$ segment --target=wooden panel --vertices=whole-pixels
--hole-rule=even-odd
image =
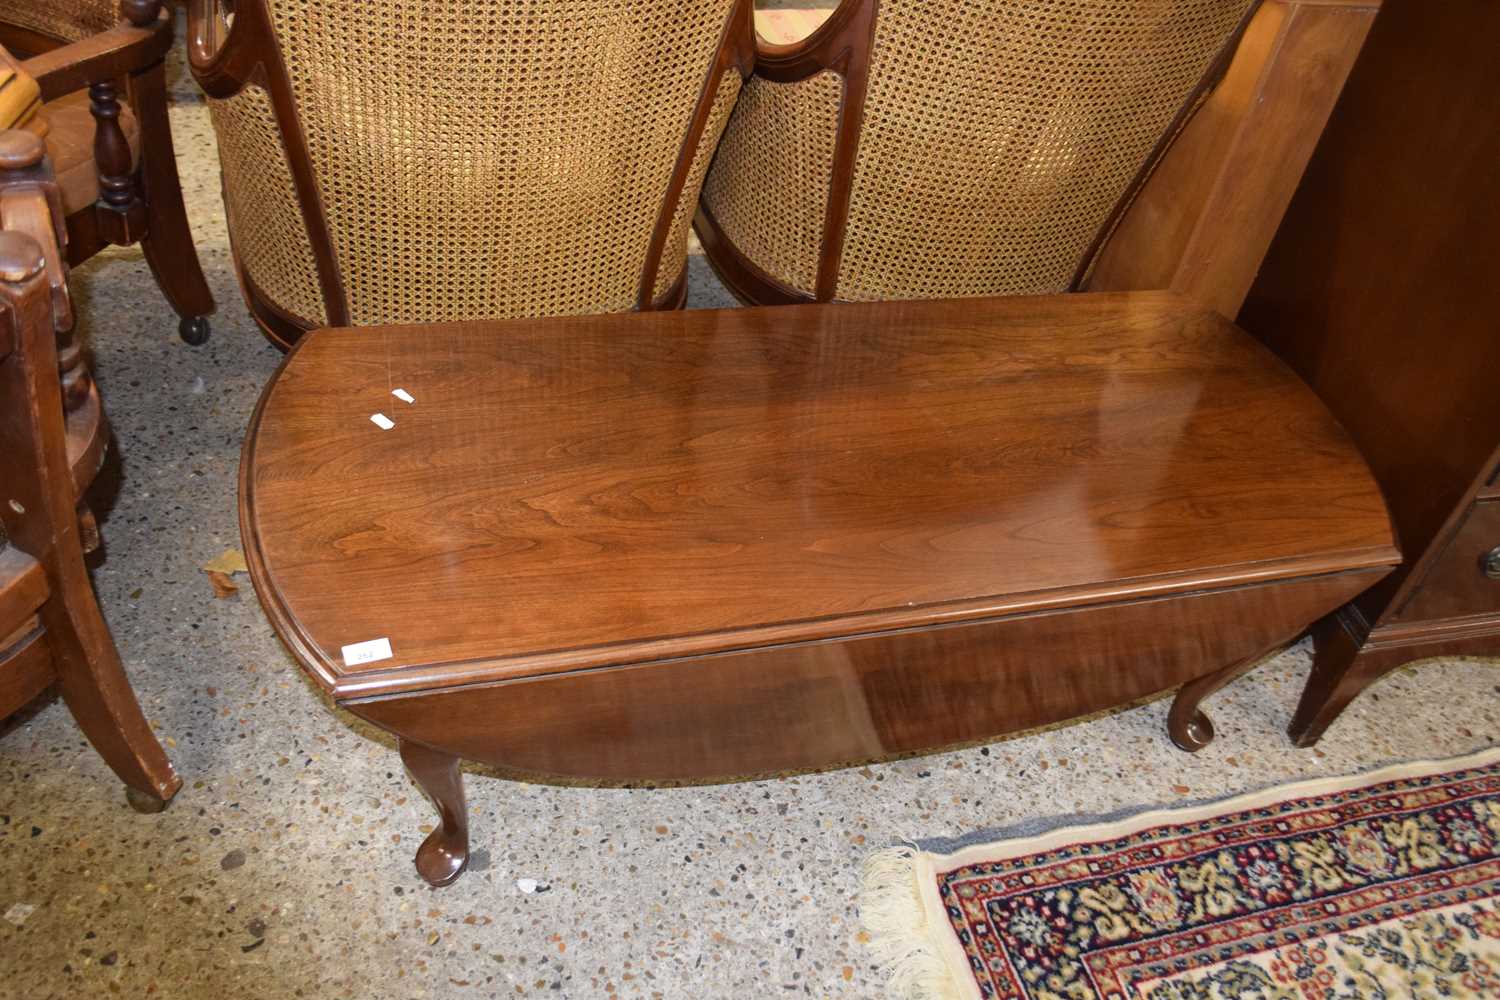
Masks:
[[[37,626],[25,632],[16,643],[10,644],[8,640],[0,641],[0,720],[28,704],[44,691],[56,678],[51,655],[43,631]]]
[[[1388,607],[1402,604],[1426,552],[1437,553],[1466,510],[1475,487],[1494,467],[1500,442],[1500,408],[1495,405],[1496,372],[1500,372],[1500,280],[1500,200],[1494,194],[1500,147],[1492,96],[1500,92],[1500,66],[1492,43],[1500,34],[1500,5],[1490,0],[1388,0],[1241,315],[1241,322],[1282,356],[1313,386],[1357,441],[1385,491],[1407,562],[1358,601],[1365,619],[1378,626]]]
[[[1443,552],[1432,560],[1409,601],[1393,617],[1395,621],[1449,618],[1488,614],[1500,617],[1500,580],[1487,575],[1485,569],[1486,558],[1492,552],[1500,552],[1500,501],[1489,501],[1476,504]]]
[[[448,692],[349,704],[351,710],[402,736],[473,759],[539,773],[623,780],[708,779],[840,764],[983,739],[1113,706],[1171,687],[1276,647],[1379,576],[1373,571],[989,622],[553,676]]]
[[[242,528],[257,587],[279,632],[324,683],[355,696],[924,625],[1388,563],[1394,558],[1383,504],[1357,452],[1305,386],[1228,321],[1164,293],[755,309],[313,333],[268,389],[252,426],[242,473]],[[395,656],[353,668],[342,664],[342,645],[386,637]],[[370,422],[376,411],[395,419],[389,431]]]
[[[49,590],[44,570],[38,562],[15,547],[0,540],[0,636],[7,635],[32,616],[47,598]]]
[[[1380,5],[1266,0],[1252,21],[1224,79],[1178,137],[1130,207],[1099,256],[1085,286],[1091,289],[1169,288],[1232,317],[1239,310]]]

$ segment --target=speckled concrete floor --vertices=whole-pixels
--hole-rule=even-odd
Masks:
[[[878,996],[882,978],[862,946],[853,902],[860,858],[897,839],[949,836],[1037,817],[1223,795],[1285,779],[1365,770],[1390,759],[1456,754],[1496,741],[1496,663],[1458,660],[1397,673],[1352,707],[1316,751],[1295,751],[1282,735],[1308,664],[1305,646],[1281,655],[1210,703],[1221,738],[1196,757],[1173,750],[1164,734],[1165,700],[953,754],[772,781],[675,789],[561,788],[469,774],[477,864],[453,887],[435,892],[419,882],[409,861],[431,812],[405,778],[388,740],[328,706],[277,643],[249,591],[217,601],[198,566],[237,542],[234,481],[241,437],[256,396],[280,358],[257,334],[233,286],[207,116],[186,84],[173,116],[195,231],[221,308],[208,346],[185,348],[138,252],[113,252],[76,273],[83,323],[117,438],[109,476],[116,483],[96,585],[141,700],[187,783],[169,810],[155,817],[129,812],[119,785],[84,743],[60,702],[46,700],[0,729],[0,915],[0,998],[104,997],[194,998],[639,997]],[[692,306],[728,304],[700,259],[693,262]],[[522,877],[551,887],[531,895],[517,890]]]

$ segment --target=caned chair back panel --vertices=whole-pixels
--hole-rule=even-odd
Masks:
[[[855,300],[1056,293],[1080,288],[1096,253],[1233,62],[1263,0],[925,0],[847,0],[804,42],[783,46],[764,44],[705,184],[699,223],[711,257],[735,290],[756,301]],[[1334,7],[1360,15],[1350,31],[1360,37],[1379,0],[1314,0],[1304,6]],[[1277,58],[1273,47],[1249,73],[1257,79]],[[1322,120],[1283,123],[1317,137]],[[1279,8],[1299,6],[1299,0],[1266,0]],[[1218,168],[1206,158],[1195,169]]]
[[[113,27],[121,22],[120,0],[0,0],[0,22],[28,30],[59,42],[71,42],[78,41]]]
[[[1063,4],[1016,0],[926,0],[922,4],[884,3],[877,16],[866,102],[836,295],[841,299],[922,298],[990,294],[1044,294],[1067,289],[1088,246],[1177,113],[1190,99],[1250,8],[1250,0],[1100,0]]]
[[[618,311],[653,305],[683,275],[687,233],[704,173],[750,62],[751,25],[749,0],[620,3],[607,0],[242,0],[220,50],[195,52],[195,69],[210,94],[224,172],[232,237],[248,287],[302,326],[342,322],[369,324]]]

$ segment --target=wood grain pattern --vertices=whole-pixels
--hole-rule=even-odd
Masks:
[[[1229,323],[1164,293],[703,312],[649,318],[625,327],[606,317],[409,329],[319,332],[305,342],[267,391],[252,427],[243,465],[242,530],[274,619],[325,684],[344,697],[883,630],[1381,564],[1392,559],[1386,514],[1361,461],[1335,423],[1296,379]],[[340,647],[381,636],[392,640],[394,660],[345,668]],[[397,424],[382,432],[368,418],[380,410]],[[410,406],[389,395],[400,386],[417,398]]]
[[[1169,288],[1232,317],[1238,313],[1379,8],[1379,3],[1310,3],[1299,0],[1266,0],[1255,15],[1223,80],[1174,141],[1105,244],[1083,286],[1093,290]]]
[[[905,752],[933,750],[1105,709],[1184,683],[1237,660],[1255,660],[1297,636],[1310,622],[1380,577],[1384,568],[1277,583],[977,622],[564,674],[413,696],[351,702],[349,710],[403,737],[443,747],[459,756],[544,775],[620,780],[717,780],[803,768],[856,763]]]
[[[707,779],[830,765],[977,740],[1118,704],[1196,679],[1172,719],[1212,731],[1196,701],[1229,678],[1226,665],[1253,662],[1380,577],[1398,557],[1378,490],[1345,434],[1292,372],[1224,318],[1166,292],[757,309],[314,332],[297,343],[253,415],[241,467],[241,529],[253,582],[275,628],[306,668],[348,708],[400,736],[403,757],[442,817],[417,854],[417,871],[434,886],[457,879],[469,857],[459,758],[584,779]],[[346,662],[343,646],[387,639],[392,655]]]
[[[1416,0],[1387,0],[1242,313],[1240,321],[1294,367],[1316,390],[1361,446],[1385,492],[1406,558],[1399,568],[1319,631],[1315,667],[1292,729],[1295,740],[1309,745],[1363,687],[1401,664],[1433,655],[1500,653],[1500,583],[1490,588],[1479,572],[1480,546],[1500,544],[1494,513],[1475,499],[1495,495],[1489,484],[1500,466],[1500,410],[1493,399],[1500,352],[1495,317],[1500,311],[1500,200],[1493,196],[1500,141],[1490,97],[1500,86],[1500,68],[1490,42],[1500,30],[1500,5],[1484,0],[1431,4]]]

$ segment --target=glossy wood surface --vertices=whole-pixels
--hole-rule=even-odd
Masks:
[[[974,741],[1111,707],[1184,683],[1239,661],[1254,661],[1291,640],[1315,619],[1380,577],[1383,568],[969,623],[563,674],[437,693],[351,703],[352,711],[403,737],[431,743],[459,756],[541,774],[622,780],[707,780],[849,763]]]
[[[76,42],[50,38],[0,23],[0,39],[20,40],[33,55],[23,65],[37,80],[48,102],[88,88],[97,125],[94,141],[100,196],[95,203],[74,211],[67,220],[67,263],[77,265],[110,246],[140,242],[159,289],[180,318],[179,333],[186,342],[200,345],[208,334],[208,319],[216,307],[199,263],[183,204],[168,113],[165,83],[165,58],[173,39],[173,14],[157,0],[127,0],[120,4],[120,24]],[[118,123],[120,96],[130,103],[139,127],[140,157],[136,163]]]
[[[1493,512],[1473,509],[1500,465],[1500,409],[1494,399],[1500,369],[1500,199],[1495,196],[1500,130],[1493,95],[1500,90],[1500,66],[1492,42],[1500,32],[1500,5],[1487,0],[1387,0],[1240,317],[1243,324],[1280,354],[1312,385],[1360,445],[1387,497],[1406,559],[1394,573],[1361,596],[1319,635],[1316,665],[1293,729],[1295,739],[1311,744],[1359,689],[1395,667],[1427,656],[1500,653],[1500,583],[1488,588],[1478,569],[1480,546],[1500,544]]]
[[[1094,290],[1168,288],[1233,317],[1238,313],[1381,4],[1377,2],[1330,3],[1325,0],[1266,0],[1256,12],[1223,79],[1176,137],[1105,243],[1082,287]]]
[[[1017,613],[1386,564],[1394,559],[1385,511],[1360,457],[1311,393],[1264,350],[1221,318],[1163,293],[657,314],[632,320],[592,317],[424,328],[321,331],[306,339],[267,390],[251,428],[242,469],[242,532],[271,620],[317,677],[340,697],[365,696]],[[345,667],[341,646],[388,637],[393,659]],[[397,422],[386,432],[369,420],[378,411]]]

